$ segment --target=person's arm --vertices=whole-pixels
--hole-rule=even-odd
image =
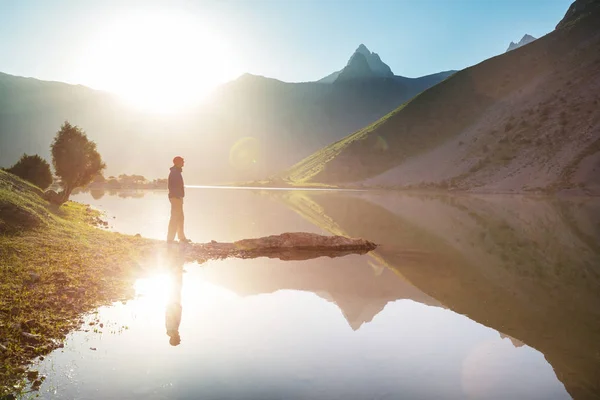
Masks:
[[[174,194],[175,193],[174,186],[173,172],[172,171],[169,173],[168,180],[168,189],[170,194]]]

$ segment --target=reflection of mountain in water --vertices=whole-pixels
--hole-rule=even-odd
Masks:
[[[466,315],[471,319],[504,333],[516,346],[522,342],[543,353],[570,394],[576,398],[591,398],[600,394],[600,264],[600,201],[591,199],[573,202],[501,196],[414,196],[403,194],[334,194],[294,192],[275,194],[308,220],[333,233],[366,238],[382,245],[371,256],[398,273],[413,285],[454,311]]]
[[[400,299],[408,299],[434,306],[440,306],[440,303],[402,279],[390,269],[376,271],[367,264],[365,257],[355,256],[334,259],[324,258],[310,261],[281,263],[276,261],[262,259],[258,260],[245,260],[243,264],[234,263],[220,264],[215,268],[205,267],[204,271],[207,280],[234,291],[240,295],[247,296],[273,292],[286,289],[313,292],[324,299],[337,305],[353,330],[357,330],[365,323],[369,322],[390,302]]]
[[[511,336],[500,333],[500,337],[503,339],[505,339],[505,338],[510,340],[514,347],[516,347],[516,348],[524,346],[524,343],[519,340],[512,337]]]

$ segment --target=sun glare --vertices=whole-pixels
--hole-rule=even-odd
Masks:
[[[153,112],[177,112],[201,102],[216,86],[235,77],[237,73],[231,52],[225,40],[217,32],[204,22],[184,14],[137,14],[124,17],[107,26],[89,42],[82,58],[79,74],[82,81],[89,82],[91,86],[116,93],[134,106]]]

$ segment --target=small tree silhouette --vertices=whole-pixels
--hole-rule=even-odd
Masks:
[[[38,155],[31,155],[23,154],[23,156],[11,167],[6,170],[6,171],[18,176],[23,179],[39,187],[44,190],[49,187],[53,180],[50,168],[50,166],[47,161],[42,158]]]
[[[51,146],[52,157],[53,165],[63,190],[58,196],[52,196],[47,199],[54,203],[61,204],[67,201],[71,193],[75,188],[87,185],[106,167],[100,155],[97,151],[95,142],[88,140],[87,136],[83,130],[77,126],[73,126],[67,121],[65,121],[58,132]]]

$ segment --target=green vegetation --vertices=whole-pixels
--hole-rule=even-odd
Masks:
[[[11,167],[5,170],[45,190],[50,186],[53,180],[49,164],[42,158],[38,155],[31,155],[23,154],[23,156]]]
[[[124,298],[131,294],[132,282],[138,269],[134,267],[134,260],[140,260],[155,245],[154,241],[104,231],[93,226],[99,219],[99,213],[82,204],[67,202],[61,207],[49,204],[40,197],[40,190],[15,176],[0,170],[0,397],[23,387],[27,364],[34,358],[45,355],[55,348],[62,346],[61,341],[69,330],[79,325],[79,319],[82,313],[87,312],[100,305]]]
[[[106,166],[96,148],[96,144],[92,141],[88,140],[87,136],[83,130],[77,126],[72,125],[67,121],[62,125],[51,146],[52,158],[53,164],[56,174],[60,179],[60,183],[63,188],[62,194],[56,203],[61,204],[68,200],[71,193],[75,188],[84,186],[90,183]]]

